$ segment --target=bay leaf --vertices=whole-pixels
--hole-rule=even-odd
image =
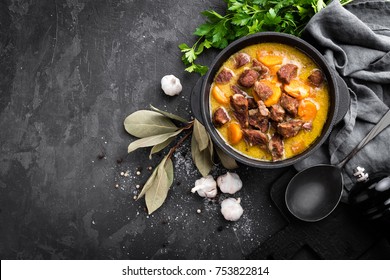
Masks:
[[[177,126],[167,117],[159,113],[153,111],[147,110],[140,110],[133,113],[126,117],[124,121],[124,127],[126,131],[130,134],[139,138],[142,138],[172,132],[177,130]]]
[[[157,170],[157,174],[154,180],[154,184],[146,191],[145,196],[145,200],[149,215],[150,214],[151,214],[159,208],[164,202],[167,196],[170,186],[170,179],[165,169],[165,165],[161,164],[160,164]]]
[[[172,138],[169,138],[165,141],[152,147],[151,151],[150,152],[149,158],[152,158],[152,155],[159,152],[160,151],[167,147],[174,139],[174,137],[170,137]]]
[[[171,186],[173,182],[174,178],[174,170],[172,161],[170,158],[166,160],[165,166],[165,170],[167,173],[169,186]]]
[[[229,156],[220,149],[221,148],[216,147],[216,152],[220,160],[222,165],[227,169],[234,169],[238,168],[238,164],[237,163],[233,158]]]
[[[212,141],[208,133],[207,132],[208,140],[208,148],[210,155],[211,160],[214,162],[213,160],[214,156],[214,146]]]
[[[168,133],[151,136],[139,139],[132,142],[128,147],[128,153],[130,153],[135,150],[139,148],[154,146],[158,144],[160,144],[164,142],[168,139],[181,133],[183,129],[176,130],[178,131]]]
[[[164,165],[166,161],[167,157],[164,157],[160,163],[153,171],[151,175],[146,182],[143,187],[141,191],[137,197],[137,200],[143,197],[148,190],[153,186],[156,178],[158,169],[159,169],[160,165]]]
[[[209,137],[207,132],[205,128],[199,121],[195,119],[194,121],[193,130],[193,134],[198,144],[199,150],[202,151],[206,149],[208,147],[209,143]]]
[[[200,173],[201,173],[203,177],[206,177],[209,173],[213,166],[213,162],[210,154],[210,150],[209,149],[205,149],[201,151],[200,150],[198,144],[194,135],[192,135],[191,144],[191,152],[193,160]]]
[[[187,123],[189,122],[185,119],[179,116],[172,113],[167,112],[159,109],[151,105],[150,104],[150,108],[154,111],[159,113],[171,119],[179,121],[183,123]]]

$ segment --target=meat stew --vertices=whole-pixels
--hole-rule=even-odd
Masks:
[[[327,119],[330,101],[327,82],[322,72],[312,59],[300,51],[290,46],[277,43],[259,43],[245,48],[234,54],[224,63],[215,76],[210,91],[210,108],[213,122],[217,130],[226,143],[244,155],[262,161],[277,161],[293,157],[303,152],[321,135],[322,129]]]

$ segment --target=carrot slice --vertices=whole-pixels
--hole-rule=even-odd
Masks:
[[[233,144],[237,144],[242,138],[242,133],[240,125],[237,123],[230,123],[228,126],[228,138],[230,143]]]
[[[310,87],[301,81],[297,79],[293,79],[295,80],[291,80],[289,84],[284,85],[284,90],[291,96],[300,100],[305,98],[308,97],[308,96],[310,92]]]
[[[315,116],[316,118],[317,111],[317,107],[315,103],[307,99],[303,99],[305,100],[301,100],[301,101],[298,108],[298,116],[300,116],[302,120],[307,121],[314,120]]]
[[[223,104],[227,104],[229,103],[229,99],[225,94],[219,87],[215,85],[212,90],[212,95],[218,103]]]
[[[272,90],[273,93],[272,94],[269,98],[264,101],[264,104],[268,107],[277,104],[281,96],[281,90],[279,86],[278,86],[274,83],[268,80],[261,81],[269,86]]]
[[[261,53],[258,53],[257,56],[258,60],[266,66],[268,67],[277,65],[281,65],[283,62],[283,58],[282,56],[272,55],[261,56]]]

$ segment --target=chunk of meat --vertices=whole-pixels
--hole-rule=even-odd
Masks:
[[[317,87],[320,87],[324,80],[324,77],[322,71],[318,69],[314,69],[309,76],[308,79],[310,83]]]
[[[232,85],[231,87],[231,91],[232,90],[234,94],[240,94],[246,97],[249,95],[242,89],[238,86],[236,85]]]
[[[289,138],[295,136],[296,136],[302,127],[304,121],[292,119],[294,120],[292,120],[280,123],[277,126],[277,132],[285,138]]]
[[[298,67],[294,64],[289,63],[282,66],[277,72],[278,79],[283,83],[290,83],[291,79],[295,78],[297,75]]]
[[[264,117],[268,117],[269,115],[269,111],[268,109],[262,100],[259,100],[257,103],[260,115]]]
[[[238,53],[234,58],[235,63],[235,67],[238,68],[239,68],[245,65],[250,62],[250,56],[246,53]]]
[[[255,128],[258,129],[264,133],[268,131],[268,122],[269,124],[268,118],[261,115],[259,109],[251,109],[253,110],[249,110],[249,125],[250,125]]]
[[[229,117],[228,113],[224,107],[220,107],[214,112],[213,117],[213,122],[216,127],[220,127],[224,125],[225,124],[230,121],[230,117]]]
[[[283,139],[280,135],[276,133],[270,139],[268,147],[271,153],[273,161],[281,160],[283,158],[284,154],[284,144]]]
[[[266,67],[266,66],[256,59],[253,59],[252,64],[253,67]]]
[[[235,112],[240,113],[248,113],[248,102],[247,98],[246,98],[240,94],[233,94],[235,95],[231,96],[230,101],[231,106]]]
[[[272,105],[270,109],[270,118],[276,122],[283,122],[285,115],[285,110],[278,104],[274,104],[276,105]]]
[[[245,91],[238,86],[236,85],[232,85],[231,88],[234,94],[240,94],[244,96],[248,99],[248,108],[250,109],[254,109],[258,108],[258,106],[256,102],[253,97],[248,95]]]
[[[313,127],[313,123],[310,121],[309,122],[305,122],[302,126],[302,130],[303,129],[307,131],[311,131]]]
[[[235,117],[238,121],[242,128],[244,128],[248,127],[248,99],[243,96],[244,95],[238,94],[234,94],[230,99],[230,103]]]
[[[248,101],[248,108],[251,109],[256,109],[258,108],[258,104],[257,103],[253,97],[247,97]]]
[[[288,113],[294,117],[297,116],[298,111],[299,101],[293,97],[290,96],[284,93],[283,93],[280,100],[280,104]]]
[[[263,79],[267,76],[268,76],[270,71],[268,67],[267,67],[259,61],[257,59],[253,59],[252,66],[253,66],[252,69],[256,70],[258,73],[259,71],[260,77],[258,78]]]
[[[266,148],[268,143],[268,139],[267,135],[259,130],[249,129],[243,129],[242,132],[243,132],[243,136],[247,143],[251,146],[259,145],[260,147],[265,148]]]
[[[232,70],[225,67],[218,73],[215,79],[215,82],[221,84],[225,84],[229,82],[234,75],[234,72]]]
[[[240,76],[238,82],[241,86],[248,88],[252,87],[255,83],[259,77],[261,75],[256,70],[250,69],[246,69]]]
[[[256,81],[254,87],[254,93],[256,96],[258,100],[260,100],[264,101],[268,99],[273,93],[273,92],[270,86],[269,86],[265,83],[261,81]]]

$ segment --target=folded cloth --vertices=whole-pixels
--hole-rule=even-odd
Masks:
[[[331,67],[335,69],[345,81],[350,89],[351,103],[349,110],[341,123],[334,128],[328,140],[328,145],[321,148],[314,155],[295,165],[296,170],[300,170],[319,163],[325,163],[338,164],[354,148],[389,109],[390,101],[390,2],[380,1],[353,2],[343,7],[338,0],[334,0],[311,19],[303,31],[303,38],[311,43],[320,50]],[[390,172],[390,126],[369,143],[346,164],[343,172],[343,176],[346,187],[349,191],[356,181],[353,175],[353,169],[359,166],[364,167],[369,174],[381,171]]]

